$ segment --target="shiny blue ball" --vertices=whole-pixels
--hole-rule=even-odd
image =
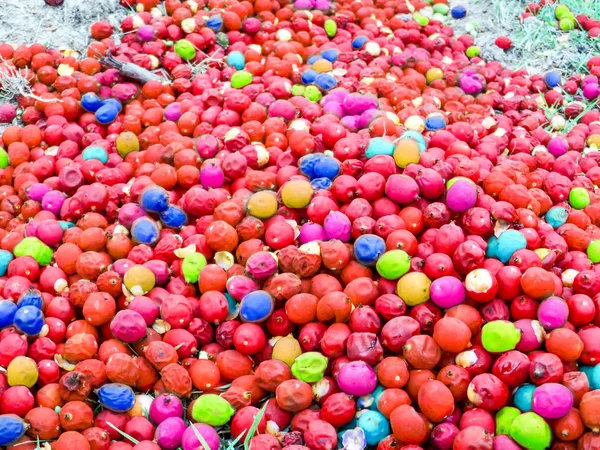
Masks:
[[[467,12],[465,7],[461,5],[460,5],[453,7],[450,12],[451,12],[451,16],[455,19],[461,19],[465,17]]]
[[[259,290],[250,293],[244,296],[240,305],[240,318],[245,322],[256,323],[265,321],[271,314],[274,308],[274,304],[272,296],[266,291]]]
[[[386,244],[384,239],[379,236],[372,234],[366,234],[358,237],[355,242],[354,247],[354,253],[357,261],[361,264],[368,266],[375,265],[377,261],[386,250]]]
[[[94,93],[90,92],[85,94],[81,98],[81,104],[82,108],[89,112],[96,112],[103,104],[101,99]]]
[[[34,306],[24,306],[16,311],[14,318],[14,325],[17,330],[25,335],[34,336],[40,333],[44,324],[44,317],[40,309],[39,309]]]

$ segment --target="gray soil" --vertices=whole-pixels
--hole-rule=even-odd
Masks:
[[[585,72],[585,64],[590,56],[600,54],[600,39],[591,39],[585,31],[574,30],[569,32],[561,31],[554,16],[554,6],[545,6],[538,15],[520,22],[519,18],[529,3],[540,3],[533,0],[450,0],[450,6],[462,5],[466,7],[467,13],[465,18],[458,20],[448,17],[446,23],[454,28],[457,35],[467,33],[473,36],[476,44],[481,50],[481,56],[488,61],[495,60],[512,69],[525,68],[531,73],[542,73],[555,69],[566,76],[575,72]],[[567,4],[575,15],[583,13],[592,18],[600,9],[600,0],[564,0],[560,3]],[[496,38],[503,35],[509,37],[513,43],[513,48],[505,52],[495,45]]]
[[[484,59],[498,61],[511,68],[525,67],[532,73],[541,73],[553,69],[561,71],[565,74],[580,71],[590,55],[600,53],[600,40],[589,39],[585,31],[572,31],[568,33],[559,30],[553,16],[553,7],[545,7],[538,16],[521,22],[518,17],[532,0],[450,0],[450,6],[463,5],[467,10],[467,17],[458,21],[448,16],[446,23],[454,27],[457,35],[467,33],[473,35]],[[91,24],[98,20],[109,20],[117,31],[120,21],[133,12],[120,6],[118,0],[65,0],[62,6],[54,7],[45,4],[44,0],[0,0],[0,41],[18,45],[40,42],[48,46],[61,49],[71,48],[83,53],[89,41],[89,31]],[[562,0],[562,4],[568,4],[574,14],[600,12],[600,0]],[[497,36],[506,35],[512,39],[514,47],[506,52],[498,48],[494,42]]]
[[[63,49],[70,48],[82,53],[88,45],[91,24],[99,20],[109,20],[117,30],[121,20],[132,12],[119,5],[119,0],[65,0],[61,6],[54,7],[48,5],[42,0],[0,0],[0,41],[12,44],[30,44],[38,42],[54,48]]]

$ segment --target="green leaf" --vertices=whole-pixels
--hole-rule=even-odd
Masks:
[[[195,427],[193,423],[191,426],[196,436],[200,442],[204,450],[211,450],[210,446],[209,445],[201,434],[196,427]],[[201,450],[203,449],[198,449]]]
[[[140,442],[139,441],[123,431],[119,429],[114,425],[111,422],[107,421],[106,424],[112,428],[124,437],[129,440],[136,445]]]
[[[249,450],[249,445],[250,441],[255,434],[262,419],[266,411],[268,403],[267,401],[260,410],[256,416],[254,420],[250,429],[246,435],[244,442],[244,450]]]

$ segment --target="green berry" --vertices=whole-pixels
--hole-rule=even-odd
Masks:
[[[424,26],[428,25],[429,21],[429,18],[428,18],[423,15],[418,13],[414,13],[413,16],[414,19],[419,25]]]
[[[234,88],[242,88],[252,83],[253,77],[249,72],[243,71],[237,71],[232,75],[231,80],[231,86]]]
[[[500,353],[513,350],[519,342],[521,337],[521,333],[512,322],[500,320],[496,320],[487,323],[483,326],[481,338],[484,349],[491,353]]]
[[[299,96],[303,95],[305,91],[305,87],[304,85],[296,84],[292,86],[292,95],[295,96]]]
[[[377,261],[376,266],[377,272],[384,278],[390,280],[394,280],[398,279],[409,271],[410,267],[410,256],[404,251],[399,249],[385,252]]]
[[[184,39],[177,41],[174,48],[177,55],[181,57],[182,59],[189,60],[193,59],[196,55],[196,50],[191,42]]]
[[[559,25],[561,30],[565,31],[569,31],[574,29],[575,27],[575,22],[573,19],[569,18],[563,18],[562,20],[561,18]]]
[[[585,208],[589,205],[590,201],[589,193],[585,188],[581,187],[572,188],[569,194],[569,203],[574,209],[581,210]]]
[[[0,149],[0,168],[4,168],[8,167],[9,163],[10,163],[8,154],[5,149],[1,148]]]
[[[322,379],[327,368],[328,360],[325,356],[318,352],[307,352],[302,354],[295,359],[291,369],[293,375],[300,380],[309,383],[313,383]]]
[[[466,55],[470,58],[476,57],[479,56],[481,51],[480,51],[479,47],[475,46],[469,46],[466,51]]]
[[[325,21],[324,28],[326,32],[326,33],[329,37],[333,37],[336,35],[337,31],[337,25],[335,21],[331,19],[329,19]]]
[[[197,421],[213,426],[222,426],[229,422],[229,421],[235,412],[235,408],[226,400],[215,394],[205,394],[198,397],[194,403],[192,410],[192,418]]]
[[[595,263],[600,263],[600,240],[593,240],[589,245],[587,249],[587,253],[588,257],[592,263],[597,264]]]
[[[184,278],[187,283],[195,283],[198,281],[200,273],[207,263],[207,261],[204,255],[196,252],[192,254],[185,257],[182,264],[182,271]]]
[[[303,96],[312,102],[318,102],[322,97],[322,93],[316,86],[310,85],[305,88],[303,95]]]
[[[542,417],[533,412],[529,412],[521,415],[514,419],[510,431],[510,437],[527,450],[544,450],[550,446],[552,438],[552,432],[550,426],[546,423]]]
[[[555,17],[560,20],[565,14],[570,13],[570,11],[567,5],[558,5],[555,10]]]
[[[496,434],[509,435],[511,427],[513,422],[521,413],[518,408],[508,406],[501,409],[496,415]]]

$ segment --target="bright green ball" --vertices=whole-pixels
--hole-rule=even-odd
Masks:
[[[8,167],[10,163],[8,154],[4,148],[0,148],[0,168],[4,168]]]
[[[600,240],[593,240],[589,245],[587,249],[587,253],[588,257],[592,263],[597,264],[595,263],[600,263]]]
[[[563,15],[570,13],[570,11],[567,5],[558,5],[555,10],[555,17],[560,20],[561,19],[565,16]]]
[[[510,437],[520,445],[529,450],[544,450],[550,446],[552,438],[552,432],[550,426],[546,423],[542,417],[532,412],[522,414],[513,420],[510,431]]]
[[[249,72],[243,71],[237,71],[232,75],[231,80],[231,85],[233,88],[240,89],[252,83],[253,77]]]
[[[390,280],[394,280],[398,279],[408,272],[410,268],[410,256],[404,251],[399,249],[385,252],[377,261],[376,266],[377,272],[384,278]]]
[[[517,408],[508,406],[501,409],[496,415],[496,434],[509,435],[511,427],[513,422],[522,412]]]
[[[466,55],[470,58],[476,57],[479,56],[481,51],[480,51],[479,47],[475,46],[470,46],[466,51]]]
[[[189,60],[193,59],[196,55],[196,51],[193,44],[189,41],[183,39],[176,42],[174,49],[178,56],[185,60]]]
[[[512,322],[500,320],[496,320],[487,323],[483,326],[481,338],[484,349],[491,353],[501,353],[513,350],[519,342],[521,337],[521,333]]]
[[[325,356],[318,352],[307,352],[300,355],[295,359],[291,369],[292,374],[299,380],[309,383],[313,383],[322,379],[327,368],[328,360]]]
[[[196,252],[192,254],[185,257],[182,264],[182,271],[184,278],[187,283],[195,283],[199,280],[200,273],[207,263],[205,256],[201,253]]]
[[[569,31],[574,29],[575,27],[575,22],[573,19],[569,18],[564,18],[560,20],[559,25],[560,29],[564,31]]]
[[[329,19],[325,21],[324,28],[325,30],[327,35],[331,38],[335,36],[337,32],[337,25],[335,21],[331,19]]]
[[[590,202],[589,192],[583,187],[576,187],[572,188],[569,194],[569,203],[574,209],[581,210],[588,206]]]
[[[317,102],[322,98],[322,94],[318,87],[312,85],[308,85],[305,89],[303,96],[312,102]]]
[[[53,256],[53,250],[36,237],[26,237],[15,246],[12,253],[17,257],[26,256],[30,256],[37,261],[37,263],[43,266],[47,266],[51,263]]]
[[[229,402],[218,395],[214,394],[203,394],[195,400],[192,410],[192,418],[197,421],[203,423],[213,426],[221,426],[227,424],[235,412],[235,409]]]
[[[292,86],[292,95],[295,96],[301,96],[304,94],[305,90],[305,86],[300,84],[296,84]]]
[[[413,16],[413,18],[419,25],[424,26],[428,25],[430,20],[425,16],[421,14],[417,13],[416,12]]]

